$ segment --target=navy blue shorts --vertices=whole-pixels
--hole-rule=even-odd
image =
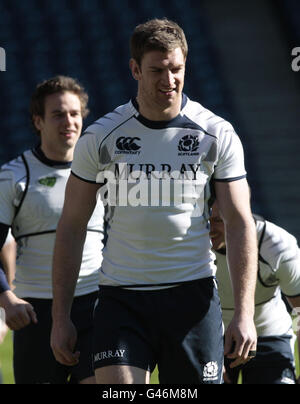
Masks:
[[[294,359],[291,347],[291,335],[283,335],[279,336],[272,336],[258,337],[257,346],[257,356],[243,366],[230,369],[229,366],[231,360],[225,359],[225,363],[226,371],[230,379],[233,384],[237,384],[240,371],[241,371],[243,384],[295,384],[296,379],[295,374]]]
[[[78,333],[78,341],[76,349],[80,350],[80,357],[79,364],[73,367],[65,366],[56,361],[50,346],[50,338],[52,321],[51,312],[52,300],[45,299],[23,298],[33,306],[38,318],[38,324],[32,323],[20,330],[14,332],[14,375],[16,384],[58,384],[77,383],[84,379],[94,375],[91,348],[92,342],[93,310],[97,298],[98,292],[78,297],[76,297],[73,302],[71,316]]]
[[[94,314],[94,339],[93,348],[95,369],[111,365],[129,365],[151,371],[158,365],[160,383],[193,384],[211,383],[218,384],[222,383],[223,351],[223,331],[220,304],[214,277],[191,282],[167,289],[151,291],[131,290],[112,287],[100,287],[99,301]]]

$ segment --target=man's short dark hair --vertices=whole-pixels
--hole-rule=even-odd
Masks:
[[[31,98],[30,107],[30,115],[31,121],[35,130],[39,133],[34,124],[34,116],[39,116],[44,118],[45,110],[45,101],[46,97],[52,94],[65,92],[69,92],[73,93],[78,96],[80,101],[81,107],[81,112],[83,119],[88,115],[89,111],[87,107],[88,101],[88,95],[85,91],[83,87],[76,79],[66,76],[58,75],[54,77],[44,81],[38,84]]]
[[[188,47],[184,32],[178,24],[170,20],[165,18],[161,19],[153,19],[137,26],[133,33],[130,42],[131,56],[140,66],[144,54],[150,51],[157,51],[168,52],[180,47],[185,58],[187,57]]]

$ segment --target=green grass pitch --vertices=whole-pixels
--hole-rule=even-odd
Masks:
[[[4,343],[0,347],[0,360],[3,379],[4,384],[14,384],[13,370],[12,365],[12,334],[10,331],[6,336]],[[151,384],[158,384],[158,377],[157,370],[156,368],[151,377]],[[296,344],[296,349],[295,353],[296,361],[297,376],[300,377],[300,371],[298,359],[297,348],[297,342]]]

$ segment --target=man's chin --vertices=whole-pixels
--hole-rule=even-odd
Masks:
[[[174,91],[167,95],[167,94],[160,93],[159,100],[159,102],[162,106],[163,104],[165,108],[169,108],[175,105],[180,104],[181,106],[181,97],[178,93]]]
[[[65,146],[65,147],[70,148],[74,147],[77,141],[77,137],[75,138],[76,137],[71,137],[69,138],[65,138],[63,142]]]

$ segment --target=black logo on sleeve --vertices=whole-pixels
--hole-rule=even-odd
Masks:
[[[198,155],[199,141],[198,136],[188,135],[184,135],[179,142],[178,147],[178,149],[180,153],[178,153],[179,156],[194,155]]]
[[[136,143],[141,140],[139,137],[126,137],[122,136],[117,139],[116,144],[117,149],[116,154],[139,154],[140,152],[141,146]]]

